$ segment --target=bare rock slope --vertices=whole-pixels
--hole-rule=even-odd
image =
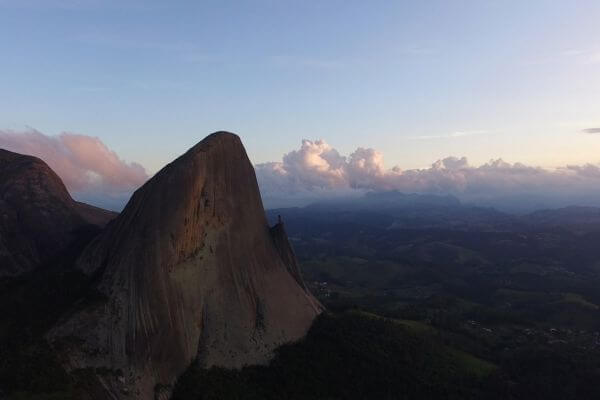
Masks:
[[[50,260],[68,247],[78,234],[78,230],[90,225],[101,227],[114,218],[117,214],[73,200],[61,180],[49,167],[45,162],[33,156],[23,155],[0,149],[0,276],[15,276],[31,271]]]
[[[238,136],[223,131],[209,136],[159,172],[134,194],[124,211],[81,255],[77,266],[98,280],[97,288],[106,298],[71,315],[49,334],[49,339],[64,356],[68,369],[94,371],[105,393],[96,397],[120,399],[150,399],[168,397],[169,386],[195,360],[205,366],[241,367],[246,364],[259,364],[267,362],[278,345],[302,338],[322,307],[303,286],[294,256],[282,227],[270,230],[265,215],[254,171]]]

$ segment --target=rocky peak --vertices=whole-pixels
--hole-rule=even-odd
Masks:
[[[117,214],[74,201],[61,180],[47,164],[38,158],[19,154],[0,149],[0,276],[13,276],[28,272],[44,264],[63,251],[73,242],[78,230],[88,225],[103,226]]]
[[[80,257],[78,267],[87,273],[98,277],[98,289],[107,299],[76,314],[50,333],[50,340],[65,353],[69,369],[89,368],[122,372],[96,376],[110,398],[128,398],[151,399],[155,389],[168,387],[194,360],[204,366],[238,367],[268,362],[276,346],[302,338],[322,307],[304,288],[290,245],[281,233],[273,235],[267,223],[253,167],[238,136],[227,132],[217,132],[207,137],[160,171],[135,193],[122,213]]]

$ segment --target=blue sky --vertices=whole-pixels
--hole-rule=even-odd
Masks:
[[[372,147],[384,153],[387,166],[422,168],[445,156],[467,156],[474,165],[499,157],[509,161],[549,167],[600,161],[600,135],[583,133],[583,129],[600,128],[600,3],[596,1],[257,1],[0,0],[0,129],[21,130],[29,126],[50,135],[68,132],[96,136],[126,160],[139,162],[152,173],[212,131],[230,129],[241,136],[254,163],[279,160],[283,154],[299,147],[302,138],[324,139],[344,155],[360,147]]]

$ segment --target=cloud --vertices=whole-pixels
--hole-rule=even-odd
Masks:
[[[323,70],[336,70],[341,68],[345,65],[342,62],[334,60],[302,56],[288,55],[276,55],[268,57],[268,62],[273,65],[279,67],[305,68]]]
[[[82,11],[104,9],[113,9],[139,11],[156,9],[160,5],[148,4],[142,0],[124,0],[117,2],[102,0],[0,0],[0,7],[20,9],[54,10],[75,11]]]
[[[368,191],[396,190],[407,193],[453,195],[466,202],[492,206],[509,211],[522,211],[540,208],[573,205],[585,205],[600,206],[600,164],[569,165],[551,170],[516,162],[510,163],[498,158],[481,165],[471,165],[466,157],[448,157],[437,160],[426,168],[403,170],[397,166],[386,168],[383,154],[372,148],[358,148],[346,157],[324,140],[308,140],[304,139],[299,148],[283,155],[281,161],[256,164],[255,169],[265,206],[269,208],[275,207],[304,205],[324,198],[357,197]],[[133,191],[149,178],[141,164],[125,162],[98,138],[72,133],[63,133],[57,136],[48,136],[35,130],[20,132],[0,130],[0,148],[39,157],[46,161],[61,177],[75,198],[103,207],[118,210],[123,206]]]
[[[47,9],[70,10],[83,10],[92,8],[96,8],[102,5],[102,0],[0,0],[0,7],[35,9]]]
[[[600,49],[596,48],[583,48],[581,49],[568,49],[560,53],[564,57],[568,59],[576,62],[582,65],[594,65],[600,63]]]
[[[402,170],[398,167],[386,168],[383,154],[372,148],[359,148],[348,156],[344,156],[323,140],[303,140],[300,149],[292,151],[283,156],[282,161],[255,165],[260,187],[267,207],[276,207],[279,203],[292,204],[295,197],[303,203],[321,198],[374,191],[397,190],[410,193],[449,194],[454,195],[465,201],[502,207],[501,202],[510,198],[538,204],[543,201],[548,206],[560,206],[572,204],[600,205],[600,166],[589,164],[578,166],[572,165],[552,170],[496,159],[479,166],[472,166],[466,157],[448,157],[435,161],[429,168]],[[524,209],[530,204],[522,204]]]
[[[584,133],[593,134],[600,133],[600,128],[588,128],[581,131]]]
[[[592,164],[586,164],[582,166],[572,165],[567,166],[566,168],[576,173],[576,175],[581,177],[588,178],[600,179],[600,167],[596,165]]]
[[[148,179],[148,175],[143,167],[136,163],[128,163],[122,160],[114,151],[110,149],[98,138],[80,134],[68,133],[62,133],[57,136],[48,136],[36,130],[31,130],[20,132],[0,130],[0,147],[14,152],[36,156],[45,161],[62,179],[69,190],[78,199],[97,199],[102,204],[102,198],[107,198],[107,203],[114,207],[128,198],[131,193]]]
[[[430,47],[421,46],[417,45],[412,45],[414,46],[408,46],[402,47],[399,49],[399,53],[405,55],[420,56],[424,56],[436,54],[436,50]]]
[[[420,140],[443,139],[449,139],[465,137],[470,136],[490,134],[491,132],[484,130],[475,130],[471,131],[458,131],[442,134],[435,135],[431,135],[413,136],[407,138],[413,140]]]

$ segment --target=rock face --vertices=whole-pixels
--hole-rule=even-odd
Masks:
[[[98,280],[97,288],[106,298],[72,315],[49,334],[50,342],[65,355],[65,364],[72,370],[92,367],[104,391],[103,398],[120,399],[152,399],[167,396],[169,386],[195,360],[204,366],[238,367],[268,362],[276,346],[302,338],[322,307],[304,287],[293,254],[282,227],[269,230],[254,172],[239,137],[228,132],[218,132],[209,136],[159,172],[134,194],[124,211],[84,252],[78,261],[78,267]]]
[[[74,201],[69,194],[60,178],[41,160],[35,157],[15,153],[0,149],[0,276],[16,276],[30,271],[47,262],[64,250],[72,243],[79,231],[89,225],[103,226],[118,214]]]

